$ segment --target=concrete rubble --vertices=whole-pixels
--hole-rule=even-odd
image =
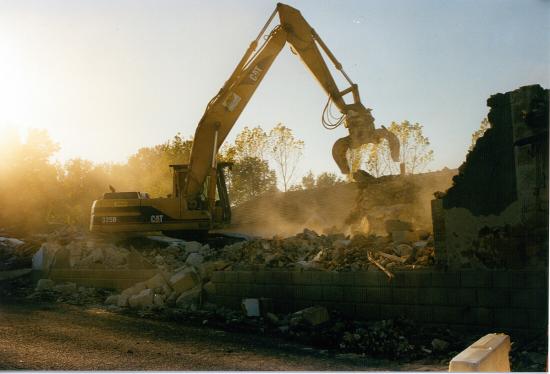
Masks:
[[[0,236],[0,271],[10,270],[27,267],[30,267],[31,259],[36,249],[36,244],[31,242],[28,243],[15,238],[5,237]]]

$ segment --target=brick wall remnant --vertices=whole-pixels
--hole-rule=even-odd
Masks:
[[[446,267],[503,268],[546,267],[548,255],[548,159],[549,91],[538,85],[522,87],[514,91],[491,96],[487,101],[490,111],[488,116],[491,126],[468,154],[458,173],[453,179],[453,186],[432,202],[432,218],[436,251],[436,263]]]

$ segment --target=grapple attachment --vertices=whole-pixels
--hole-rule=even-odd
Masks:
[[[400,143],[397,136],[383,126],[379,129],[375,129],[374,124],[374,119],[371,114],[371,110],[366,108],[361,104],[352,104],[347,111],[345,124],[349,132],[348,136],[338,139],[334,144],[332,150],[333,158],[343,174],[349,174],[350,170],[347,155],[348,150],[357,148],[370,143],[377,144],[383,139],[387,140],[390,148],[390,152],[393,162],[399,162]]]

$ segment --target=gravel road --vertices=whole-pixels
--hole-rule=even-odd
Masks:
[[[359,370],[392,371],[402,370],[413,371],[446,371],[446,366],[417,363],[401,365],[387,361],[381,361],[350,354],[341,355],[324,352],[275,338],[247,333],[224,332],[210,327],[152,320],[109,312],[102,308],[80,307],[63,304],[37,303],[21,299],[5,299],[0,302],[0,370],[218,370],[335,371],[355,371]]]

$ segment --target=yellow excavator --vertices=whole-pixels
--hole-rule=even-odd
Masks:
[[[352,82],[330,50],[297,9],[284,4],[279,3],[224,85],[208,104],[195,132],[189,165],[170,165],[173,171],[173,193],[165,198],[150,198],[148,194],[140,192],[106,192],[102,199],[94,201],[91,213],[90,231],[105,233],[162,231],[165,235],[186,238],[201,238],[210,230],[229,223],[231,216],[229,199],[225,182],[224,170],[230,165],[217,162],[217,154],[220,147],[283,47],[288,43],[293,53],[298,55],[328,95],[328,100],[323,113],[323,126],[332,129],[344,124],[350,134],[336,141],[332,150],[333,157],[341,172],[347,175],[350,171],[346,155],[347,151],[368,143],[377,143],[387,138],[393,160],[398,162],[400,145],[396,136],[383,127],[376,130],[371,112],[360,101],[358,86]],[[322,55],[321,49],[349,84],[344,90],[339,89]],[[331,105],[335,105],[342,115],[336,119],[330,113]],[[266,33],[276,14],[281,23]],[[348,103],[343,99],[350,96],[352,101]]]

